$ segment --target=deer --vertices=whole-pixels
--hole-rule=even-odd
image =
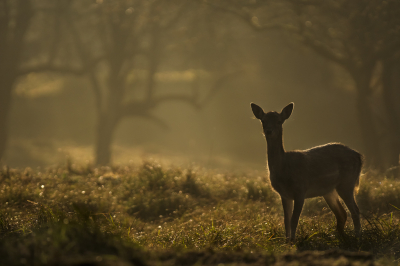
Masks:
[[[354,197],[358,189],[363,161],[363,156],[358,152],[340,143],[330,143],[305,150],[286,151],[283,144],[283,123],[291,116],[295,103],[290,103],[279,112],[272,111],[265,113],[261,107],[251,102],[251,108],[255,117],[261,121],[264,135],[267,143],[267,166],[271,186],[280,195],[284,213],[284,222],[287,242],[295,241],[296,231],[300,215],[302,211],[305,199],[322,196],[335,216],[337,223],[337,230],[340,235],[344,235],[344,229],[347,218],[347,214],[340,201],[339,196],[348,208],[352,218],[356,235],[360,234],[361,227],[360,218],[360,212]]]

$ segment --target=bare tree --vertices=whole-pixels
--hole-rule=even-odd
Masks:
[[[211,93],[201,101],[196,80],[194,78],[192,88],[188,88],[188,93],[158,93],[159,88],[156,77],[165,58],[168,44],[171,43],[171,32],[176,31],[176,27],[190,6],[189,2],[176,0],[164,1],[159,0],[145,1],[139,0],[135,1],[98,1],[93,6],[84,1],[75,1],[70,7],[65,19],[72,40],[81,66],[76,69],[70,65],[72,73],[84,73],[89,79],[95,96],[97,119],[95,150],[95,164],[104,165],[111,162],[111,145],[114,133],[120,121],[127,117],[138,116],[153,120],[163,128],[167,127],[164,121],[153,115],[152,111],[157,107],[165,103],[173,101],[185,102],[196,108],[201,108],[210,97]],[[214,92],[221,87],[223,83],[227,81],[231,75],[221,75],[217,79],[210,91]],[[143,83],[134,77],[140,70],[146,77]]]
[[[379,63],[384,63],[382,78],[382,88],[385,101],[387,124],[392,125],[386,129],[395,133],[390,135],[393,143],[392,147],[398,155],[390,161],[397,162],[400,151],[399,130],[400,119],[397,106],[390,97],[392,88],[387,73],[390,69],[390,61],[398,55],[400,46],[400,2],[395,0],[382,1],[374,0],[370,1],[362,0],[349,1],[317,0],[253,1],[239,0],[208,2],[219,9],[237,15],[258,31],[282,30],[288,33],[313,51],[330,61],[339,65],[349,73],[354,81],[357,95],[357,116],[359,121],[366,153],[366,158],[371,165],[382,166],[382,156],[380,144],[380,129],[377,125],[373,107],[376,91],[373,82],[375,70]]]
[[[24,50],[26,34],[30,25],[33,14],[32,4],[30,0],[18,0],[16,1],[0,0],[0,159],[3,157],[6,147],[8,131],[8,117],[12,100],[12,90],[20,74],[19,72]]]
[[[162,33],[170,27],[179,16],[179,10],[168,20],[159,17],[162,7],[156,5],[155,1],[135,1],[131,3],[124,1],[99,1],[96,5],[91,7],[80,3],[75,3],[66,19],[70,33],[73,39],[82,68],[89,79],[95,96],[97,119],[95,150],[96,164],[104,165],[110,163],[111,157],[111,145],[114,131],[122,118],[130,116],[143,116],[153,120],[165,127],[164,123],[152,115],[150,111],[163,102],[170,100],[181,100],[186,101],[193,105],[197,104],[196,99],[189,95],[170,95],[162,97],[155,97],[156,82],[155,76],[160,63],[160,55],[162,51],[160,40]],[[136,90],[128,81],[129,75],[131,75],[139,56],[144,57],[147,63],[146,76],[147,74],[146,95],[141,99],[127,99],[126,95],[129,90]],[[93,21],[90,25],[90,17]],[[88,35],[90,31],[94,32]]]
[[[159,0],[145,1],[141,0],[125,1],[75,1],[61,0],[53,1],[39,0],[30,2],[2,0],[0,4],[0,23],[2,27],[0,31],[0,77],[2,82],[0,102],[0,156],[4,153],[6,141],[6,122],[11,99],[11,91],[18,77],[34,72],[51,73],[57,72],[62,75],[80,75],[88,78],[94,93],[97,117],[95,149],[96,164],[109,164],[111,159],[111,145],[114,133],[120,121],[126,117],[137,116],[152,120],[163,128],[167,127],[165,122],[153,115],[153,110],[164,103],[175,101],[185,102],[198,110],[203,107],[227,81],[239,74],[222,59],[223,52],[213,52],[214,46],[210,40],[213,36],[213,20],[204,16],[205,8],[199,3],[176,0],[163,1]],[[156,75],[165,67],[165,62],[172,59],[169,54],[173,54],[173,61],[182,60],[181,69],[195,69],[192,84],[185,92],[168,93],[160,89]],[[196,73],[206,71],[213,72],[212,82],[206,95],[200,93],[199,77]],[[28,43],[24,39],[29,32],[36,36],[36,43]],[[32,17],[40,13],[46,15],[38,18],[32,24]],[[198,30],[203,26],[207,24],[207,29]]]

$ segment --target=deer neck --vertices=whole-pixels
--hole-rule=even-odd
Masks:
[[[267,146],[268,166],[271,173],[276,173],[281,171],[283,167],[284,163],[285,150],[283,144],[283,135],[281,131],[278,135],[279,136],[271,137],[266,137],[267,142]]]

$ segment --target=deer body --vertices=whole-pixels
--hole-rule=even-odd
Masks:
[[[270,181],[272,186],[281,196],[284,214],[286,237],[294,240],[298,222],[305,199],[319,196],[323,196],[336,217],[337,221],[337,228],[340,233],[343,233],[347,215],[339,200],[338,195],[343,199],[351,214],[356,232],[359,233],[361,227],[359,216],[359,210],[354,198],[354,192],[355,188],[359,183],[359,177],[362,165],[362,157],[359,153],[340,143],[331,143],[302,151],[285,151],[283,144],[283,132],[282,125],[286,119],[290,116],[294,106],[292,103],[285,107],[281,113],[273,112],[265,113],[262,108],[252,103],[251,105],[254,115],[261,120],[267,143],[268,166],[270,174]]]

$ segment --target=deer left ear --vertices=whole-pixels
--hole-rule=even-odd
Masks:
[[[264,113],[263,109],[259,106],[253,103],[251,103],[251,107],[254,115],[255,115],[256,118],[261,120],[264,114]]]
[[[289,118],[292,112],[294,107],[294,103],[292,103],[288,104],[286,107],[285,106],[282,110],[280,114],[283,121]]]

